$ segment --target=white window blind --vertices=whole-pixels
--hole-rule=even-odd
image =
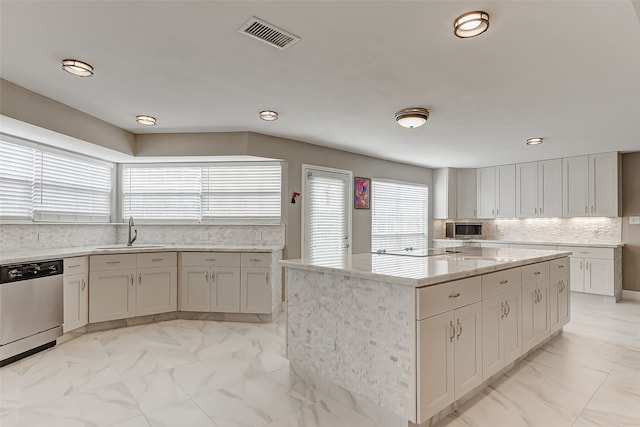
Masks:
[[[36,150],[32,148],[0,141],[0,217],[7,219],[32,219],[33,211],[33,192],[35,177],[35,156]]]
[[[245,165],[224,164],[203,168],[202,187],[202,215],[204,219],[274,220],[276,222],[280,221],[281,211],[281,168],[279,164],[265,164]]]
[[[35,149],[30,146],[1,141],[0,146],[1,163],[0,174],[0,218],[24,219],[38,221],[83,222],[109,222],[111,210],[111,194],[113,165],[81,156],[34,145]]]
[[[409,248],[416,250],[426,250],[428,239],[428,187],[423,185],[377,180],[372,181],[372,237],[371,248],[374,252],[378,250],[399,251]]]
[[[131,216],[141,221],[204,221],[253,223],[280,222],[281,216],[281,167],[280,163],[227,163],[185,166],[175,165],[123,165],[122,174],[123,215],[125,219]]]
[[[201,217],[201,193],[201,168],[191,166],[187,167],[157,166],[124,166],[122,179],[123,185],[123,219],[133,217],[139,220],[170,220],[199,221]]]
[[[336,173],[314,170],[307,173],[306,182],[305,207],[304,256],[316,260],[333,260],[340,261],[350,254],[349,223],[348,215],[350,211],[349,196],[349,188],[350,176]]]

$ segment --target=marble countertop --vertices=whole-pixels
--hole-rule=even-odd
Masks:
[[[135,244],[131,247],[127,247],[126,244],[113,244],[107,245],[74,247],[43,249],[20,252],[0,252],[0,264],[9,264],[49,259],[56,259],[73,257],[78,256],[126,253],[159,252],[177,251],[184,252],[197,251],[201,252],[205,251],[226,252],[271,252],[282,250],[284,246],[264,245],[266,246],[246,245],[202,245],[196,244],[192,245],[182,244],[175,245],[167,244]]]
[[[467,240],[446,238],[436,238],[432,241],[447,242],[445,241],[458,242],[483,243],[493,243],[516,244],[543,245],[557,246],[578,247],[614,248],[619,248],[624,246],[624,243],[611,244],[592,242],[592,243],[560,242],[534,241],[501,240],[479,239],[471,239]]]
[[[457,248],[459,252],[424,256],[415,256],[384,254],[360,254],[351,256],[345,260],[331,259],[314,260],[308,259],[282,260],[280,264],[287,268],[326,273],[330,273],[415,287],[422,287],[472,276],[568,256],[572,253],[567,251],[467,247],[469,248]]]

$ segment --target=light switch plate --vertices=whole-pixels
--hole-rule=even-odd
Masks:
[[[636,225],[640,225],[640,216],[630,216],[629,219],[629,224]]]

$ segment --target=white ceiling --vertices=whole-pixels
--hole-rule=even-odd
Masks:
[[[275,135],[417,165],[475,167],[610,151],[640,151],[640,0],[564,1],[303,1],[0,1],[0,77],[135,133],[249,131]],[[237,29],[253,15],[302,37],[292,48],[282,51],[240,34]],[[452,21],[461,13],[481,9],[492,16],[489,32],[466,41],[452,36]],[[396,125],[393,113],[405,107],[428,107],[432,114],[426,126],[411,130]],[[96,67],[92,78],[76,78],[60,70],[61,59],[78,58]],[[156,116],[159,124],[151,129],[134,123],[137,113]],[[264,108],[278,110],[281,119],[270,123],[258,120],[257,113]],[[545,137],[545,144],[530,148],[523,143],[528,137]]]

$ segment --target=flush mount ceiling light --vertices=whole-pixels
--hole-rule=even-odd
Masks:
[[[454,22],[454,34],[460,38],[470,38],[484,33],[489,27],[489,14],[483,11],[475,11],[466,13],[458,17]]]
[[[526,144],[529,145],[538,145],[544,143],[543,138],[531,138],[526,140]]]
[[[274,121],[278,119],[278,114],[276,111],[268,110],[264,110],[259,112],[259,116],[262,120],[267,121]]]
[[[140,124],[148,126],[152,126],[156,125],[157,121],[155,117],[150,116],[146,115],[137,115],[136,117],[136,121]]]
[[[93,67],[85,62],[74,59],[64,59],[62,62],[62,69],[67,72],[76,76],[83,77],[88,77],[93,75]]]
[[[395,113],[395,118],[399,125],[408,128],[416,128],[424,125],[429,117],[429,110],[422,108],[407,108],[399,111]]]

